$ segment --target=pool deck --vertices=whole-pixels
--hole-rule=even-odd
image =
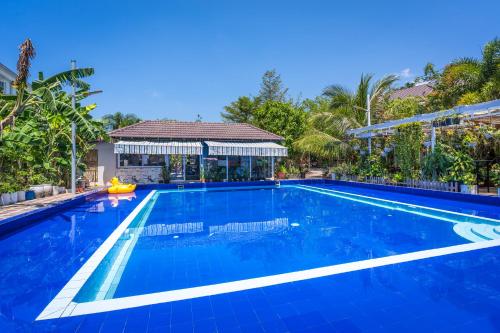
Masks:
[[[11,231],[30,223],[49,214],[55,210],[74,203],[77,203],[91,195],[93,195],[103,191],[103,188],[93,188],[93,189],[77,194],[68,193],[62,194],[20,202],[5,206],[0,206],[0,234]]]
[[[15,204],[0,207],[0,221],[9,218],[19,215],[41,208],[53,205],[67,200],[75,197],[76,195],[70,193],[67,193],[41,198],[19,202]]]

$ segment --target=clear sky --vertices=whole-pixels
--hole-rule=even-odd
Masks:
[[[401,1],[241,1],[237,0],[223,1],[117,1],[44,1],[2,0],[0,27],[0,61],[14,70],[19,44],[27,37],[31,38],[37,50],[37,56],[33,64],[32,79],[40,69],[48,75],[68,68],[71,59],[76,59],[79,67],[90,66],[95,68],[96,74],[91,81],[94,88],[104,90],[104,94],[94,97],[99,106],[95,112],[96,116],[118,111],[136,114],[145,119],[164,118],[195,121],[197,113],[206,121],[219,121],[223,107],[241,95],[257,94],[261,76],[265,70],[275,68],[280,74],[292,97],[311,98],[319,95],[325,86],[337,82],[353,89],[362,72],[374,73],[377,77],[392,73],[401,73],[406,81],[419,74],[426,62],[430,61],[441,67],[454,58],[465,56],[479,57],[482,45],[500,34],[500,1],[441,1],[437,0]]]

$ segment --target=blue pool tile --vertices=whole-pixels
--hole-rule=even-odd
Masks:
[[[156,325],[148,327],[148,333],[170,333],[171,331],[171,327],[168,325]]]
[[[296,310],[292,305],[288,303],[289,304],[284,304],[273,307],[272,308],[275,313],[281,318],[283,319],[283,318],[292,316],[297,315],[297,311]]]
[[[193,333],[194,329],[194,326],[192,322],[184,322],[182,323],[177,323],[170,326],[170,332],[173,333]]]
[[[98,314],[96,315],[92,315],[86,316],[82,323],[78,328],[76,331],[80,333],[89,332],[99,332],[104,323],[105,319],[105,318],[107,314]]]
[[[358,333],[362,332],[361,330],[356,323],[351,320],[347,319],[342,319],[344,320],[335,321],[330,323],[330,324],[336,332],[341,333]]]
[[[212,318],[210,319],[206,319],[198,321],[195,321],[194,326],[194,332],[197,333],[215,333],[217,332],[217,328],[215,320]]]
[[[294,316],[283,317],[282,320],[289,331],[293,333],[303,331],[306,329],[311,327],[310,323],[304,320],[303,316],[301,315],[292,315]]]
[[[237,317],[234,315],[225,315],[221,316],[216,316],[215,319],[216,324],[219,329],[228,329],[239,326],[239,322]]]
[[[260,322],[261,327],[263,328],[266,333],[282,333],[289,332],[289,331],[285,324],[281,319],[277,318],[278,319],[272,319]]]
[[[241,327],[242,326],[247,325],[247,324],[257,322],[258,320],[256,315],[254,311],[250,308],[241,308],[237,311],[235,311],[235,315]]]
[[[260,322],[267,322],[279,320],[279,317],[278,313],[273,310],[273,308],[269,306],[270,307],[262,307],[254,309],[255,313],[257,317]]]
[[[239,327],[242,333],[265,333],[264,329],[259,322],[249,322]]]
[[[187,322],[191,323],[193,321],[193,317],[191,305],[191,303],[188,299],[188,301],[181,301],[172,303],[171,324],[172,325],[174,325]]]
[[[171,322],[171,317],[170,313],[166,314],[167,313],[151,313],[148,323],[148,327],[151,327],[149,328],[160,326],[160,327],[165,326],[170,326]]]

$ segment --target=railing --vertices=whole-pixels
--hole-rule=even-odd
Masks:
[[[460,192],[460,187],[458,182],[441,182],[437,181],[415,180],[407,180],[403,182],[395,182],[383,177],[362,177],[355,175],[341,175],[338,179],[344,181],[363,182],[375,184],[387,185],[402,186],[416,188],[435,190],[453,192]]]

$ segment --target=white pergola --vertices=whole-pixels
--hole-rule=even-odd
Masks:
[[[434,121],[441,119],[457,117],[462,125],[465,121],[471,121],[490,124],[494,126],[500,126],[500,99],[471,105],[459,106],[451,109],[424,114],[397,120],[390,121],[350,130],[346,133],[357,138],[364,138],[369,139],[373,137],[393,134],[396,127],[402,125],[412,123],[421,123],[431,130],[431,146],[433,151],[436,138]]]

